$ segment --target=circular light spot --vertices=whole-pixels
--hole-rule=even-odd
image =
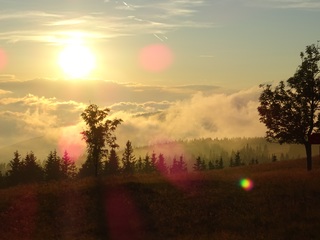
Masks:
[[[0,70],[2,70],[5,66],[7,62],[6,57],[6,55],[4,51],[0,48]]]
[[[173,56],[171,50],[166,46],[162,44],[153,44],[155,45],[150,45],[142,49],[140,53],[140,63],[143,68],[148,71],[155,72],[160,72],[166,69],[172,64],[173,60]]]
[[[241,179],[239,183],[240,183],[240,185],[245,191],[249,191],[252,190],[253,186],[254,187],[253,181],[247,178],[243,178],[245,179]]]

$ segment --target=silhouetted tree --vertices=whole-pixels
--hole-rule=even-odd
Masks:
[[[175,174],[180,173],[187,172],[187,166],[185,161],[184,160],[182,154],[179,159],[179,160],[178,162],[174,156],[174,158],[172,164],[172,166],[170,168],[170,172],[171,174]]]
[[[151,172],[155,172],[156,170],[157,158],[155,153],[153,152],[151,156]]]
[[[151,173],[153,169],[152,164],[150,160],[149,154],[147,153],[143,161],[143,172],[147,173]]]
[[[39,164],[37,163],[37,159],[33,152],[31,151],[29,154],[28,152],[23,162],[22,168],[22,172],[23,180],[25,183],[31,183],[38,182],[42,180],[43,180],[43,170]]]
[[[220,156],[220,158],[216,160],[215,165],[215,169],[223,169],[224,167],[222,156]]]
[[[229,167],[234,167],[235,165],[233,158],[232,156],[230,159]]]
[[[62,178],[62,173],[61,169],[60,164],[61,159],[60,158],[57,154],[56,150],[52,151],[51,150],[45,162],[44,168],[44,172],[45,180],[48,181],[54,180],[58,180]]]
[[[114,148],[112,148],[108,157],[108,161],[106,161],[105,170],[106,173],[111,175],[118,174],[119,172],[119,159],[117,154]]]
[[[97,177],[101,168],[101,159],[107,155],[107,147],[113,148],[117,148],[118,146],[116,143],[116,136],[113,134],[117,127],[122,121],[121,119],[116,119],[112,120],[106,119],[111,109],[106,108],[101,110],[97,105],[91,103],[84,111],[81,115],[87,126],[87,129],[81,133],[83,137],[87,144],[87,154],[88,152],[87,162],[82,168],[82,172],[84,175],[93,168],[91,173]]]
[[[167,174],[168,172],[168,168],[165,161],[164,155],[161,152],[158,157],[158,159],[156,163],[156,167],[157,171],[161,173],[162,174]]]
[[[201,160],[201,158],[199,155],[196,159],[196,162],[195,162],[193,167],[194,171],[202,171],[206,170],[206,165],[204,160]]]
[[[61,159],[61,169],[62,177],[65,179],[73,179],[76,177],[77,173],[77,168],[75,164],[75,161],[71,159],[67,151],[65,151],[63,156]]]
[[[208,165],[208,169],[211,170],[215,169],[215,167],[214,163],[210,160],[209,159]]]
[[[136,164],[135,171],[138,173],[142,173],[144,169],[143,165],[143,161],[140,155],[137,161],[136,160]]]
[[[260,117],[260,121],[265,124],[267,128],[266,137],[268,141],[281,143],[289,143],[304,144],[307,158],[307,170],[312,170],[312,159],[311,144],[308,139],[312,133],[320,131],[320,116],[319,112],[320,106],[320,87],[319,66],[320,56],[319,47],[314,44],[306,47],[305,53],[301,52],[300,56],[302,61],[295,73],[293,77],[289,78],[285,84],[282,80],[273,90],[271,84],[262,85],[263,90],[259,98],[260,104],[258,110]]]
[[[135,157],[133,153],[133,148],[131,142],[128,140],[126,144],[126,146],[123,153],[122,162],[123,165],[122,170],[125,174],[133,174],[134,172],[135,161]]]
[[[16,152],[15,150],[13,159],[9,162],[9,168],[10,168],[7,173],[7,177],[9,185],[10,184],[15,185],[19,183],[22,183],[23,178],[22,173],[23,175],[23,163],[21,159],[21,156],[17,150]]]
[[[240,156],[240,152],[238,150],[235,154],[234,162],[234,166],[239,166],[244,165],[242,161]]]

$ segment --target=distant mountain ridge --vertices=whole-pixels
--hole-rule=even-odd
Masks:
[[[13,157],[13,153],[18,150],[22,157],[23,157],[28,153],[32,151],[34,152],[37,158],[41,161],[45,159],[49,152],[54,150],[57,148],[57,144],[55,141],[44,136],[41,136],[37,137],[18,142],[10,145],[6,146],[0,148],[0,163],[6,163],[10,161]]]

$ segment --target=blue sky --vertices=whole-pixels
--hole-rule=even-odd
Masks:
[[[111,0],[0,0],[0,102],[1,128],[0,147],[17,141],[50,133],[54,137],[67,128],[81,126],[79,116],[84,107],[90,102],[113,108],[112,114],[124,118],[125,122],[119,131],[140,145],[149,143],[156,139],[172,139],[208,137],[263,136],[265,129],[259,122],[256,110],[259,91],[258,85],[267,82],[274,83],[292,76],[300,62],[299,54],[306,46],[317,42],[320,38],[319,24],[320,16],[320,1],[299,0],[143,0],[115,1]],[[69,81],[58,64],[58,56],[69,41],[77,36],[90,49],[96,60],[96,66],[85,79]],[[171,60],[167,67],[158,72],[146,70],[139,60],[142,50],[151,45],[165,46],[171,54]],[[136,139],[137,134],[142,132],[144,136]]]

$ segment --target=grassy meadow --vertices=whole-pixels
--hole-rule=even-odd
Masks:
[[[295,160],[217,170],[166,177],[158,175],[141,175],[108,177],[101,179],[85,179],[72,182],[56,182],[33,185],[23,185],[5,189],[0,189],[0,239],[129,239],[216,239],[221,240],[236,239],[320,239],[320,159],[314,159],[314,170],[307,172],[305,166],[305,159]],[[247,191],[240,187],[239,182],[243,178],[251,179],[254,185],[251,190]]]

